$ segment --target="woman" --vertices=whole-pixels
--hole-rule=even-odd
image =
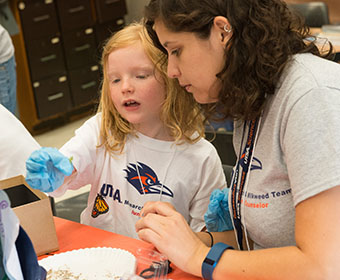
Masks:
[[[212,233],[211,241],[205,232],[199,235],[202,241],[189,229],[184,220],[170,205],[162,203],[147,203],[142,212],[143,218],[137,222],[136,229],[140,238],[152,243],[174,263],[187,272],[209,279],[339,279],[340,243],[340,155],[340,66],[321,57],[315,41],[309,39],[308,30],[299,19],[292,15],[284,2],[277,0],[204,0],[200,1],[180,0],[151,0],[146,9],[146,26],[156,45],[168,54],[168,75],[179,80],[180,84],[199,102],[206,105],[208,110],[215,106],[225,118],[234,118],[234,147],[239,159],[235,167],[229,198],[230,211],[235,229],[237,245],[249,251],[230,250],[228,244],[235,247],[235,239],[231,232]],[[249,239],[254,242],[254,250],[249,250]],[[207,246],[223,241],[211,248]],[[333,50],[330,46],[327,56]]]

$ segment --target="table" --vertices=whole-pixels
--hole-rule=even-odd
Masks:
[[[39,260],[47,257],[52,254],[56,254],[68,251],[73,250],[91,247],[111,247],[123,249],[128,251],[135,255],[137,250],[140,248],[147,249],[154,249],[153,245],[143,241],[134,239],[124,236],[103,230],[57,217],[54,218],[59,245],[59,250],[39,257]],[[175,280],[189,280],[202,279],[197,277],[187,274],[172,264],[173,271],[167,277]]]
[[[311,28],[311,34],[318,37],[323,38],[328,38],[328,40],[332,43],[334,50],[334,52],[340,52],[340,32],[323,32],[321,28]]]

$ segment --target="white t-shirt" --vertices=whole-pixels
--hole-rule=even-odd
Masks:
[[[1,180],[20,175],[26,176],[26,161],[30,154],[35,150],[39,149],[40,146],[31,135],[20,121],[10,112],[2,105],[0,103],[0,131],[1,129],[0,138],[0,153],[1,157],[0,164],[0,180]]]
[[[80,214],[82,223],[135,238],[138,238],[135,229],[135,224],[139,217],[139,213],[146,201],[156,201],[160,200],[170,202],[186,219],[193,230],[201,230],[204,226],[204,214],[207,208],[212,190],[225,187],[226,183],[220,159],[213,145],[204,139],[194,144],[187,144],[177,145],[172,142],[161,141],[138,134],[138,138],[130,134],[122,155],[110,156],[104,147],[97,148],[100,128],[100,113],[90,119],[76,131],[76,135],[59,150],[67,157],[73,157],[73,164],[77,172],[67,179],[64,184],[51,195],[57,196],[62,194],[68,189],[77,189],[87,184],[92,184],[86,209]],[[140,167],[139,170],[141,181],[139,178],[136,166],[137,162]]]
[[[261,122],[251,170],[241,205],[241,215],[249,236],[255,243],[255,248],[265,248],[295,245],[295,205],[323,191],[340,185],[340,65],[317,57],[311,54],[300,54],[293,57],[292,61],[284,73],[275,95],[271,97],[265,111]],[[240,144],[243,131],[243,124],[237,123],[234,129],[234,143],[236,152],[240,150]],[[247,129],[244,137],[247,137]]]
[[[7,30],[0,24],[0,64],[8,61],[14,54],[14,47],[10,36]]]

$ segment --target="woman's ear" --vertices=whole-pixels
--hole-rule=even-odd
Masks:
[[[223,42],[224,46],[228,41],[230,37],[232,32],[232,28],[227,18],[222,16],[216,16],[214,19],[213,24],[213,28],[214,28],[217,33],[218,31],[220,38],[222,44]]]

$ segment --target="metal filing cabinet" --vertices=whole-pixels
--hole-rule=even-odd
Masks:
[[[95,22],[92,15],[91,4],[91,0],[57,0],[56,3],[60,25],[62,32],[64,33],[70,30],[76,30],[83,27],[89,26],[93,26]]]
[[[99,67],[97,64],[86,66],[69,71],[70,83],[72,92],[73,102],[76,106],[83,104],[90,101],[96,101],[99,97],[97,89],[98,89],[100,80]]]
[[[128,13],[125,0],[12,0],[11,5],[21,33],[13,39],[16,50],[18,89],[18,100],[21,120],[32,134],[39,133],[39,129],[56,118],[62,118],[67,119],[78,112],[83,112],[83,108],[87,108],[92,112],[99,99],[100,76],[100,57],[103,42],[113,33],[122,28],[125,24],[124,16]]]
[[[95,30],[97,41],[99,45],[99,57],[100,55],[100,50],[101,48],[104,44],[107,38],[108,38],[114,33],[119,30],[125,25],[125,21],[124,18],[117,18],[117,19],[96,25],[96,30]]]
[[[78,68],[87,65],[91,65],[95,63],[98,63],[99,59],[96,55],[97,45],[93,27],[88,27],[86,28],[81,28],[74,31],[70,31],[63,34],[63,43],[67,67],[69,70]]]
[[[60,36],[53,35],[34,40],[27,41],[26,49],[29,61],[30,68],[31,78],[33,82],[56,75],[62,74],[66,74],[63,51],[62,49]]]
[[[96,35],[100,48],[107,38],[113,33],[119,30],[125,25],[125,21],[124,16],[127,12],[127,8],[126,5],[125,0],[95,0],[97,22],[96,29]]]
[[[98,98],[99,78],[99,59],[96,55],[97,45],[94,30],[94,25],[95,23],[92,16],[91,4],[91,0],[58,0],[56,3],[57,5],[62,33],[64,50],[70,83],[73,105],[76,107],[94,101]],[[93,71],[90,69],[96,69]]]
[[[95,1],[96,7],[96,11],[98,23],[102,23],[110,21],[120,18],[127,13],[127,11],[126,4],[124,0],[97,0]]]
[[[51,0],[40,1],[36,0],[34,1],[19,1],[18,6],[19,12],[23,23],[22,28],[26,45],[26,52],[29,64],[32,88],[33,88],[37,114],[39,118],[44,118],[72,109],[71,99],[68,87],[67,74],[63,52],[61,44],[61,34],[59,28],[55,3]],[[61,85],[58,81],[61,76],[63,81]],[[62,93],[58,92],[62,87]]]
[[[46,36],[53,35],[59,35],[59,29],[56,11],[53,0],[39,1],[34,1],[19,1],[17,6],[20,13],[21,20],[22,30],[24,34],[25,40],[27,42],[32,39],[42,38]]]
[[[43,118],[71,109],[72,107],[70,96],[69,86],[65,75],[60,76],[56,75],[49,78],[38,81],[33,83],[35,93],[38,112],[39,117]]]

